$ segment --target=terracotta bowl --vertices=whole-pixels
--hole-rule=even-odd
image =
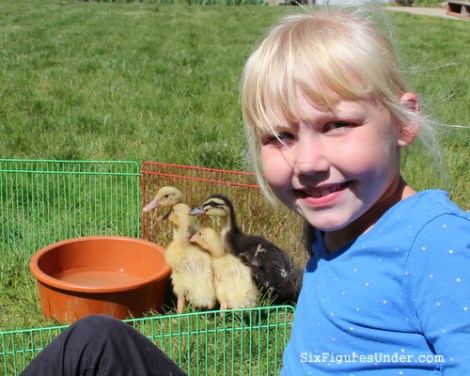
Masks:
[[[151,242],[133,238],[109,236],[93,236],[66,240],[48,246],[35,253],[30,262],[30,270],[36,279],[41,307],[47,319],[53,318],[62,323],[71,323],[83,317],[93,314],[105,314],[121,319],[137,317],[150,310],[161,311],[162,306],[171,269],[164,261],[164,248]]]

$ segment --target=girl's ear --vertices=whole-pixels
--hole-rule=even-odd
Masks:
[[[412,119],[406,124],[401,124],[399,131],[399,146],[405,146],[409,145],[416,139],[419,129],[419,121],[418,116],[414,119]],[[420,107],[418,98],[416,94],[411,92],[407,92],[401,96],[400,101],[403,106],[408,110],[414,112],[418,115]]]

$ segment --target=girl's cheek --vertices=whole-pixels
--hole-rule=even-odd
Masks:
[[[275,191],[279,188],[285,187],[290,181],[292,170],[281,153],[277,150],[261,148],[261,159],[263,171],[266,180],[273,190]]]

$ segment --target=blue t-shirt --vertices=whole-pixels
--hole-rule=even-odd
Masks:
[[[314,255],[308,263],[304,274],[303,285],[297,306],[291,338],[284,354],[283,376],[320,375],[351,376],[378,375],[411,376],[428,375],[470,375],[470,215],[460,209],[448,199],[446,192],[434,190],[417,193],[391,207],[369,231],[357,238],[354,242],[331,254],[327,251],[320,232],[313,247]]]

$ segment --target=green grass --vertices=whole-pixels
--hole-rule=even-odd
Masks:
[[[268,25],[279,9],[245,7],[189,7],[184,5],[59,3],[42,2],[42,6],[9,5],[13,14],[2,16],[2,87],[1,96],[2,136],[1,155],[16,157],[44,157],[58,159],[101,159],[162,160],[191,164],[214,164],[230,168],[240,168],[243,147],[240,135],[241,123],[238,102],[238,82],[243,63],[252,45],[261,33],[261,24]]]
[[[238,98],[238,87],[242,67],[251,50],[268,26],[281,15],[295,11],[296,7],[240,6],[190,6],[185,2],[107,3],[35,0],[0,0],[0,157],[5,158],[21,158],[75,160],[107,160],[158,161],[235,170],[246,170],[245,147]],[[469,126],[470,81],[468,22],[398,13],[390,14],[397,26],[398,44],[404,60],[410,68],[408,75],[412,88],[423,95],[423,110],[442,123]],[[445,169],[448,175],[448,185],[443,181],[430,157],[418,144],[403,153],[403,171],[406,178],[415,189],[435,187],[449,188],[455,201],[466,210],[470,209],[468,190],[470,155],[470,129],[441,127],[440,132]],[[43,326],[48,324],[40,314],[33,281],[27,269],[28,257],[20,252],[0,255],[0,326],[3,330]],[[23,223],[21,217],[11,218],[15,231],[9,231],[3,222],[0,235],[21,240],[20,228],[25,228],[39,239],[44,239],[44,226],[61,227],[62,212],[58,224],[45,223],[39,218],[33,223]],[[115,224],[106,222],[96,225],[108,230]],[[80,229],[72,229],[73,234],[80,234]]]
[[[189,6],[185,4],[139,3],[97,3],[62,1],[2,1],[0,13],[0,67],[2,83],[0,87],[0,156],[21,158],[133,160],[138,161],[151,160],[229,169],[244,170],[248,168],[244,157],[245,145],[238,99],[238,87],[241,70],[249,52],[268,26],[282,14],[298,10],[294,7],[244,6]],[[394,13],[391,18],[397,23],[398,40],[405,62],[423,70],[409,73],[413,87],[427,99],[433,116],[445,123],[467,125],[470,94],[468,56],[468,24],[463,20],[453,20]],[[464,185],[468,178],[468,130],[451,129],[443,132],[443,152],[454,199],[465,208],[470,208]],[[420,154],[404,167],[405,175],[417,189],[439,185],[439,180],[434,168]]]
[[[411,147],[405,155],[403,166],[404,174],[414,188],[421,189],[438,186],[450,191],[453,199],[464,209],[470,210],[470,200],[467,187],[470,176],[470,155],[469,151],[470,140],[470,70],[467,51],[470,47],[470,40],[467,36],[469,23],[464,20],[455,20],[436,17],[416,16],[408,14],[393,14],[398,33],[399,47],[403,59],[408,65],[408,76],[413,90],[421,94],[422,100],[421,106],[423,111],[433,118],[444,124],[467,126],[466,129],[441,126],[439,130],[444,169],[448,178],[448,182],[442,182],[435,165],[427,153],[420,150],[419,144]]]
[[[420,7],[439,7],[443,6],[440,4],[443,3],[439,0],[416,0],[413,2],[413,6]]]

